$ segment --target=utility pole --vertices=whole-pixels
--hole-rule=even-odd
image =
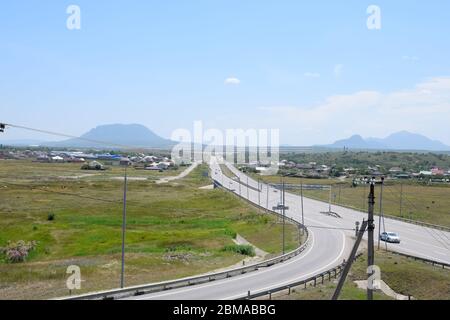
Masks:
[[[365,210],[366,206],[365,207],[366,201],[366,193],[367,195],[366,191],[367,177],[364,177],[364,185],[363,189],[364,187],[363,196],[363,210]]]
[[[282,244],[283,254],[285,254],[285,220],[286,210],[288,210],[290,208],[285,205],[285,186],[284,181],[283,181],[280,192],[282,196],[282,203],[280,203],[271,209],[275,211],[278,210],[281,212],[282,216],[282,225],[283,223],[282,230]]]
[[[266,187],[266,192],[267,190],[266,199],[266,212],[270,211],[269,210],[269,185],[267,182]]]
[[[248,176],[247,174],[246,179],[247,183],[246,181],[247,187],[247,200],[249,200],[249,187]]]
[[[403,201],[403,183],[401,183],[400,186],[400,217],[403,217],[402,211]]]
[[[332,193],[332,185],[330,185],[329,190],[329,213],[333,212],[332,211],[331,209]]]
[[[261,192],[260,179],[258,176],[258,209],[260,214],[261,212],[261,207],[260,198]]]
[[[302,222],[302,234],[304,234],[305,227],[304,216],[304,209],[303,192],[303,179],[301,178],[301,206]]]
[[[282,201],[283,194],[282,196],[283,184],[283,179],[280,175],[280,203],[282,203],[283,199]]]
[[[363,220],[363,222],[360,229],[356,231],[357,235],[356,240],[349,257],[345,265],[338,283],[333,295],[332,300],[337,300],[339,297],[341,291],[346,280],[348,274],[351,268],[352,264],[355,259],[358,248],[362,239],[367,226],[367,221]]]
[[[379,214],[378,234],[378,250],[380,250],[381,234],[381,224],[383,212],[383,206],[382,208],[383,200],[383,191],[384,181],[384,177],[381,177],[381,187],[380,191]]]
[[[127,185],[127,166],[126,164],[124,176],[123,201],[123,211],[122,232],[122,251],[121,272],[121,288],[124,288],[124,279],[125,259],[125,241],[126,221],[126,209]]]
[[[241,196],[241,180],[239,176],[238,176],[239,190],[239,196]]]
[[[341,185],[338,186],[339,190],[339,192],[338,195],[339,193],[338,198],[338,204],[341,204]]]
[[[283,207],[282,211],[283,215],[283,250],[283,254],[285,254],[285,208],[286,210],[285,201],[285,184],[283,180],[282,189],[282,203]]]
[[[368,205],[368,267],[372,267],[374,264],[374,227],[375,229],[374,220],[374,215],[375,195],[374,191],[375,183],[375,177],[370,182],[370,189]],[[373,289],[372,284],[368,281],[367,286],[367,300],[373,300]],[[372,274],[368,274],[368,279],[372,276]],[[370,270],[372,269],[367,269]]]

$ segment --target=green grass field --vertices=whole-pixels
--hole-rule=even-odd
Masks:
[[[379,266],[381,270],[381,279],[392,289],[396,292],[406,296],[410,295],[414,298],[420,300],[450,300],[450,270],[437,267],[381,250],[376,252],[375,259],[375,264]],[[366,271],[367,265],[367,256],[366,253],[354,263],[341,293],[340,300],[366,300],[366,290],[358,289],[354,281],[367,279]],[[290,295],[279,295],[276,299],[311,300],[330,300],[336,287],[336,283],[332,283],[328,282],[315,288],[311,287],[305,290],[296,290],[296,292]],[[374,299],[379,300],[392,300],[392,298],[378,291],[374,293]]]
[[[69,164],[44,164],[21,161],[1,161],[0,166],[0,242],[0,247],[6,245],[7,241],[28,240],[38,240],[37,249],[30,255],[25,263],[12,264],[0,259],[0,298],[12,299],[25,298],[45,298],[67,295],[68,291],[65,285],[67,266],[73,264],[81,266],[83,283],[81,292],[118,287],[119,282],[121,241],[122,205],[122,181],[105,179],[111,172],[102,173],[102,180],[96,176],[67,180],[56,177],[89,173]],[[232,265],[242,260],[245,256],[222,250],[226,245],[233,244],[232,238],[237,232],[255,245],[273,255],[281,251],[281,233],[282,227],[274,216],[259,214],[258,210],[224,191],[198,189],[212,182],[203,174],[208,167],[200,166],[186,178],[167,184],[156,184],[151,180],[129,182],[128,193],[126,246],[126,285],[133,285],[177,278],[201,273]],[[299,244],[298,233],[295,226],[287,225],[287,249],[293,249]],[[46,220],[50,212],[56,216],[53,221]]]
[[[386,181],[383,193],[383,210],[385,214],[416,220],[433,224],[437,224],[450,227],[450,186],[442,185],[433,185],[429,186],[411,182],[405,183],[390,181]],[[360,185],[356,187],[351,187],[351,181],[335,179],[304,179],[289,177],[285,177],[285,182],[293,184],[312,184],[331,185],[332,189],[332,203],[350,206],[363,211],[367,210],[368,185]],[[329,190],[304,190],[305,196],[329,202]],[[277,176],[266,176],[252,175],[256,179],[260,179],[266,182],[273,183],[279,183],[281,177]],[[380,205],[379,204],[381,187],[378,184],[375,191],[376,195],[375,213],[379,212]],[[299,190],[292,190],[288,191],[299,194]],[[400,196],[403,192],[402,201]]]

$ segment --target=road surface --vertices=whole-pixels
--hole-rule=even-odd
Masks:
[[[328,211],[328,204],[320,201],[304,198],[304,218],[310,232],[310,243],[306,250],[298,256],[282,263],[247,274],[203,284],[130,298],[140,300],[156,299],[161,300],[204,300],[217,299],[228,300],[246,295],[250,291],[254,293],[266,290],[296,281],[303,280],[341,264],[348,256],[353,244],[355,221],[360,221],[368,215],[351,209],[335,206],[331,209],[343,218],[338,218],[322,214],[321,211]],[[398,232],[403,242],[398,245],[389,244],[389,249],[434,260],[450,263],[450,233],[440,231],[385,218],[387,231]],[[210,164],[212,177],[225,188],[238,195],[256,204],[270,209],[280,203],[280,191],[261,183],[258,189],[258,182],[250,178],[229,164],[225,164],[239,179],[231,179],[224,175],[217,161],[213,158]],[[286,212],[286,216],[301,222],[301,197],[286,192],[286,205],[290,208]]]

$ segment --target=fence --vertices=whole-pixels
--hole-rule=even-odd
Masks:
[[[336,279],[341,273],[347,263],[344,259],[343,263],[335,267],[304,280],[293,282],[289,284],[262,291],[255,293],[248,292],[247,295],[238,298],[235,300],[250,300],[261,297],[268,296],[269,300],[271,300],[273,294],[286,290],[289,296],[294,288],[303,286],[305,290],[309,284],[316,287],[318,283],[324,284],[326,276],[330,282],[332,278]],[[358,254],[355,258],[356,259],[362,254]]]
[[[420,261],[425,263],[430,264],[434,266],[439,266],[443,268],[444,269],[450,269],[450,264],[446,263],[419,257],[414,256],[399,252],[389,250],[389,252],[390,252],[397,255],[403,256],[407,258],[412,259],[416,261]]]

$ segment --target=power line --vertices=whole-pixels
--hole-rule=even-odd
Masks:
[[[74,139],[93,143],[106,146],[104,147],[115,147],[134,151],[143,150],[150,150],[153,148],[149,148],[134,146],[125,145],[112,142],[103,141],[94,139],[85,138],[68,134],[41,129],[18,125],[5,123],[2,123],[3,126],[31,131],[41,133],[57,136]]]

